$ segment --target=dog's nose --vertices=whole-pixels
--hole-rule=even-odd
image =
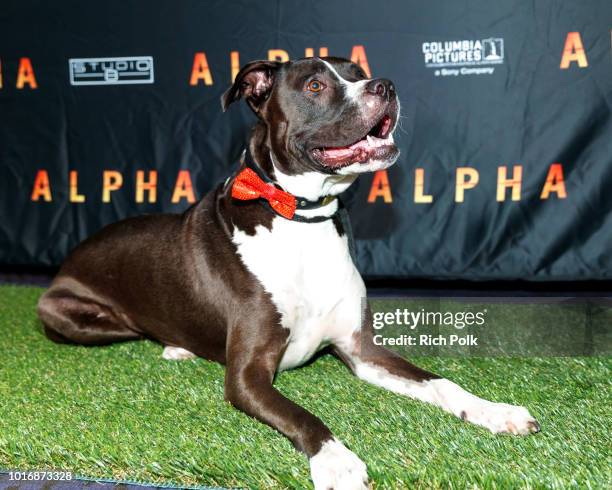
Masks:
[[[395,88],[393,84],[390,80],[384,79],[374,79],[369,82],[366,86],[366,91],[371,94],[380,96],[389,99],[395,95]]]

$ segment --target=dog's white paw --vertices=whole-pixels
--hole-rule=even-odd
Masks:
[[[510,433],[516,435],[526,435],[540,431],[540,426],[536,420],[525,407],[501,403],[485,402],[473,406],[461,413],[461,417],[468,421],[485,427],[493,433]]]
[[[197,357],[196,355],[187,350],[180,347],[166,346],[163,351],[162,356],[164,359],[171,360],[182,360],[191,359]]]
[[[367,490],[367,482],[368,480],[366,466],[353,452],[348,449],[341,443],[335,439],[331,439],[323,444],[319,452],[310,459],[311,476],[313,481],[315,490]]]

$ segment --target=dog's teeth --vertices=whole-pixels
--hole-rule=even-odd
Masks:
[[[375,140],[369,135],[367,135],[367,139],[368,145],[373,147],[374,146],[376,145]]]

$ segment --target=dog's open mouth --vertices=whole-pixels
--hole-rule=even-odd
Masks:
[[[388,115],[384,115],[364,136],[355,142],[349,145],[336,147],[319,147],[312,150],[312,154],[315,159],[328,167],[337,168],[342,167],[356,163],[365,163],[374,160],[385,160],[389,158],[397,152],[391,132],[392,128],[392,118]]]

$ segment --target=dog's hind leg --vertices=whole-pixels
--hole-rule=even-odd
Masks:
[[[339,357],[346,363],[356,376],[370,383],[406,396],[436,405],[462,419],[487,428],[494,433],[510,433],[518,435],[526,435],[540,430],[538,423],[524,407],[492,402],[475,396],[454,383],[416,367],[395,353],[375,344],[373,340],[373,332],[369,310],[361,330],[357,331],[351,338],[335,345],[335,350]]]
[[[141,335],[128,327],[124,319],[109,306],[90,298],[80,297],[65,290],[57,291],[50,289],[40,299],[38,303],[38,314],[44,326],[45,333],[49,339],[59,343],[73,343],[85,345],[103,345],[123,341],[140,339]]]

